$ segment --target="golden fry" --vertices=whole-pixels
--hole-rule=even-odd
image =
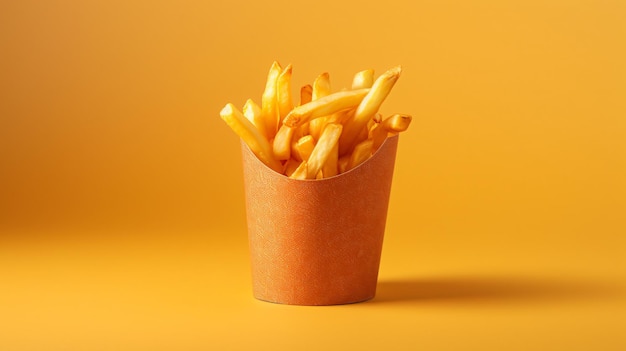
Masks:
[[[356,145],[350,157],[350,160],[348,166],[348,170],[355,168],[357,166],[369,158],[372,154],[372,150],[373,140],[368,139]]]
[[[265,123],[265,134],[268,140],[273,138],[277,131],[279,120],[279,114],[277,92],[277,81],[282,69],[276,60],[272,65],[268,73],[265,89],[262,96],[262,102],[261,106],[262,110],[262,117]]]
[[[408,115],[399,114],[395,114],[383,120],[382,125],[385,130],[389,132],[393,132],[397,133],[402,132],[407,130],[412,120],[412,116]]]
[[[315,179],[318,174],[329,157],[334,147],[337,145],[343,126],[339,124],[328,124],[324,129],[308,160],[307,171],[307,179]]]
[[[370,138],[373,142],[372,147],[372,152],[374,152],[383,144],[386,139],[388,135],[388,133],[382,125],[381,123],[376,123],[370,130]]]
[[[312,101],[312,86],[310,85],[306,85],[302,87],[301,86],[300,95],[300,106],[303,105]]]
[[[291,87],[292,65],[290,64],[279,74],[277,81],[277,99],[279,114],[279,122],[293,109],[293,101],[291,91]]]
[[[295,128],[291,128],[284,125],[281,125],[273,141],[273,151],[274,155],[277,160],[286,160],[290,159],[291,155],[291,143]]]
[[[352,85],[352,89],[354,89],[371,88],[374,81],[374,70],[372,69],[368,69],[356,73],[353,79]]]
[[[303,105],[312,101],[312,93],[313,89],[311,85],[306,85],[301,88],[300,93],[300,104],[299,106]],[[309,127],[308,123],[304,123],[299,126],[293,136],[298,139],[303,136],[309,134]]]
[[[243,113],[246,118],[251,122],[259,129],[259,126],[256,124],[261,124],[263,123],[261,119],[261,109],[252,99],[248,99],[244,105],[243,108]]]
[[[289,177],[293,179],[298,179],[302,180],[307,179],[307,161],[302,161],[298,167],[296,169]]]
[[[348,155],[338,158],[337,165],[338,170],[340,174],[343,173],[344,173],[349,170],[348,167],[350,160],[350,156],[352,155]]]
[[[302,162],[303,161],[299,161],[292,158],[287,161],[284,168],[285,169],[284,174],[289,177],[295,172]]]
[[[358,90],[340,91],[302,105],[295,108],[290,112],[284,120],[283,123],[291,127],[296,127],[315,118],[321,117],[335,113],[345,109],[349,109],[358,106],[370,90],[368,89],[360,89]]]
[[[333,114],[329,117],[328,116],[327,122],[328,124],[333,123],[344,124],[353,116],[354,112],[356,109],[354,107],[353,109],[345,110],[340,111]]]
[[[311,135],[306,135],[299,139],[296,143],[296,150],[298,155],[301,160],[306,161],[308,160],[315,146],[315,141]]]
[[[355,121],[359,123],[368,119],[376,113],[388,95],[400,76],[401,72],[401,66],[397,66],[382,74],[375,82],[367,96],[362,101],[359,105],[355,113]]]
[[[357,108],[353,117],[346,125],[340,141],[340,155],[344,154],[352,148],[357,142],[357,138],[362,129],[366,126],[368,121],[378,110],[385,99],[388,95],[398,79],[401,73],[401,67],[397,66],[383,73],[374,83],[372,87]]]
[[[268,141],[250,121],[244,117],[242,113],[232,104],[228,103],[220,112],[221,117],[231,128],[248,146],[253,153],[265,164],[272,169],[278,172],[282,171],[282,165],[272,156],[272,148]]]
[[[395,114],[374,125],[373,125],[369,132],[369,138],[373,141],[372,152],[374,153],[385,141],[389,134],[396,134],[407,130],[411,122],[412,118],[410,115]]]
[[[303,161],[299,153],[297,144],[297,140],[299,140],[294,133],[293,137],[292,135],[291,150],[291,155],[292,159],[294,159],[298,161]],[[297,128],[296,131],[297,133]]]
[[[328,155],[328,157],[322,168],[321,172],[324,178],[332,177],[338,174],[338,143],[335,143]]]
[[[331,91],[329,73],[325,72],[317,77],[314,82],[312,88],[312,100],[317,100],[323,97],[330,95]]]
[[[328,72],[324,72],[317,77],[313,84],[312,101],[314,101],[326,96],[330,95],[331,91],[329,76]],[[326,122],[326,117],[322,117],[311,120],[309,123],[309,133],[317,140],[319,140],[322,131]]]

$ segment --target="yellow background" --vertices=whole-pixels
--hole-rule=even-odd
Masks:
[[[626,237],[626,1],[584,1],[336,1],[25,1],[0,2],[0,350],[419,349],[626,350]],[[402,63],[403,74],[381,111],[386,114],[401,112],[415,116],[410,130],[401,136],[376,299],[366,303],[331,307],[282,306],[256,301],[251,297],[239,141],[217,115],[227,101],[240,106],[250,97],[259,102],[271,61],[294,64],[294,91],[327,70],[335,90],[349,85],[353,72],[371,67],[378,73]]]

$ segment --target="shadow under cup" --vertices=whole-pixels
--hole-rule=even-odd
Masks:
[[[369,300],[375,296],[378,273],[398,140],[398,135],[387,139],[372,157],[351,171],[330,178],[319,180],[293,180],[266,167],[243,143],[242,150],[247,219],[254,297],[260,300],[278,303],[301,305],[322,305],[345,304]]]

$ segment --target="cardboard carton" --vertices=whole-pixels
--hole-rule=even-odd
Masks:
[[[267,167],[242,143],[245,194],[254,296],[258,299],[277,303],[303,305],[327,305],[359,302],[373,298],[375,294],[398,139],[396,135],[389,138],[370,159],[348,172],[323,180],[294,180],[273,171]]]

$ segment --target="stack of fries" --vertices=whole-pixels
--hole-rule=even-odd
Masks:
[[[291,89],[292,64],[283,69],[276,61],[270,68],[260,107],[249,98],[244,105],[242,112],[229,102],[221,111],[220,116],[263,163],[275,171],[294,179],[323,179],[349,171],[365,161],[380,147],[387,137],[406,130],[412,119],[410,115],[396,114],[384,118],[377,112],[401,74],[401,66],[387,70],[374,81],[374,71],[370,69],[358,72],[354,77],[351,89],[332,92],[328,73],[319,74],[312,85],[305,85],[300,90],[300,104],[294,107]]]

